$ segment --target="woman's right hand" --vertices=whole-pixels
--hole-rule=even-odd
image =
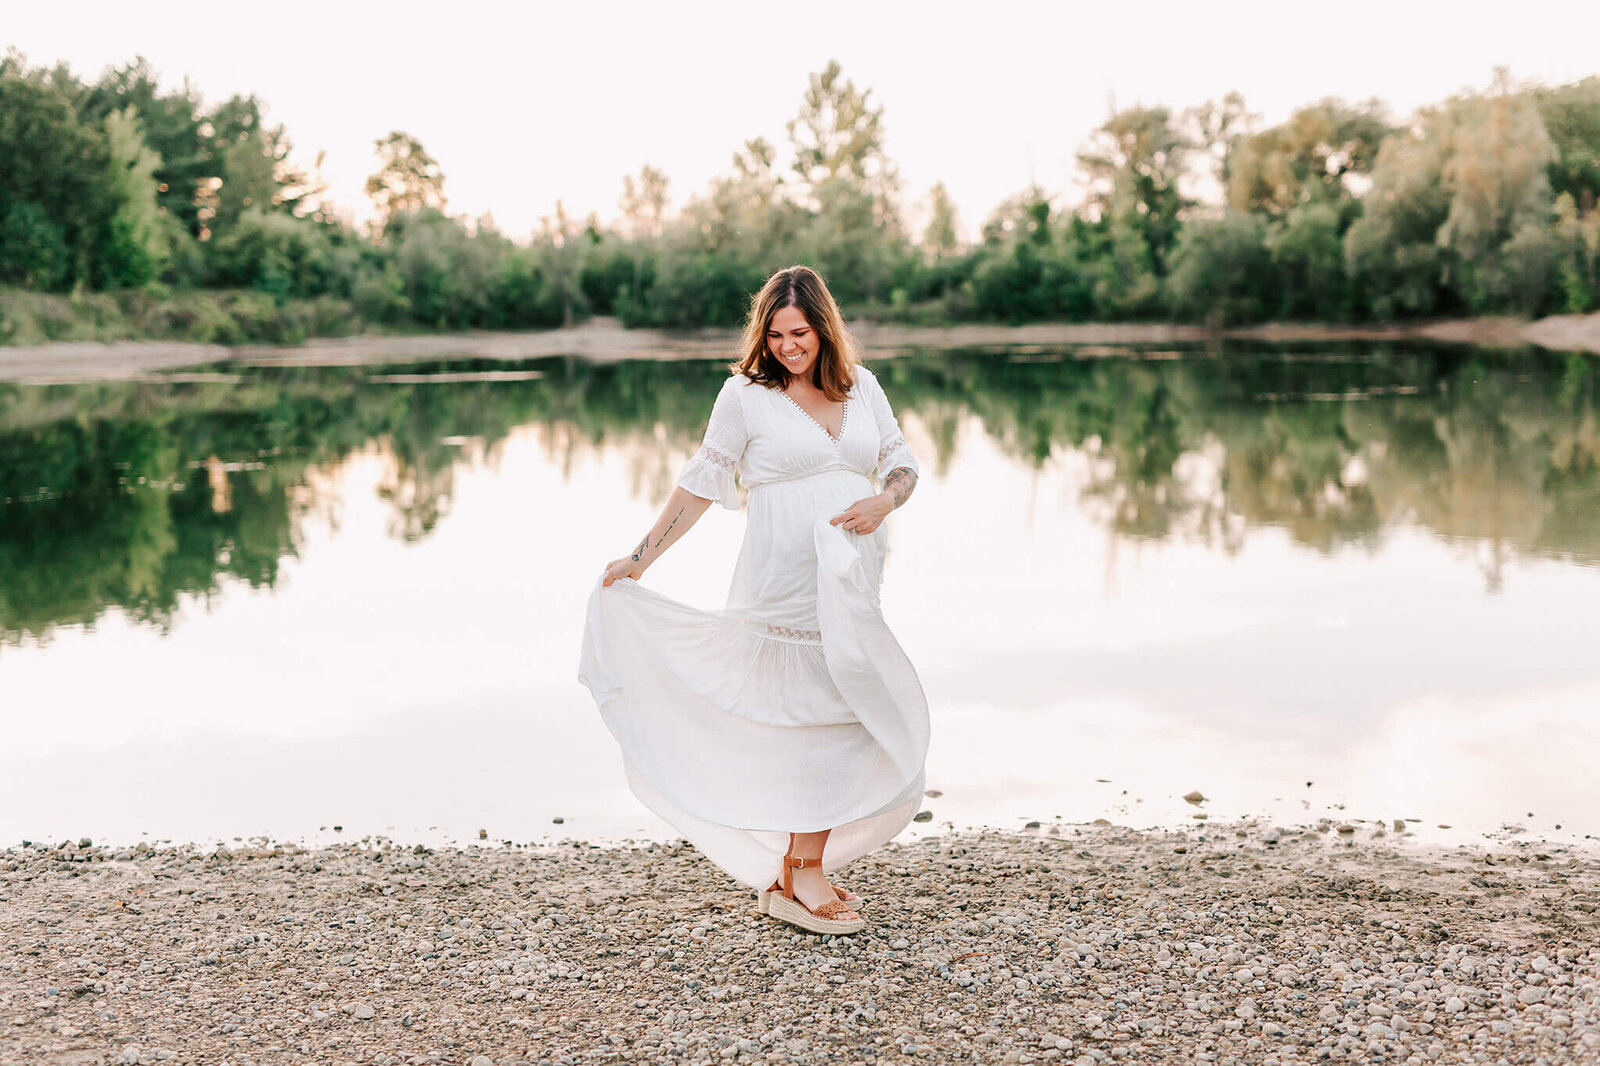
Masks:
[[[624,577],[637,580],[644,573],[645,565],[634,560],[630,555],[612,561],[605,567],[602,585],[608,587],[616,580]]]

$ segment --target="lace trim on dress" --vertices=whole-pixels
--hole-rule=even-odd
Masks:
[[[891,454],[897,450],[906,448],[907,446],[903,436],[897,434],[882,443],[877,459],[880,464]]]
[[[703,446],[694,454],[693,459],[705,462],[729,473],[735,473],[737,466],[738,458],[708,446]]]
[[[801,629],[767,623],[765,627],[767,635],[784,639],[820,644],[822,636],[820,630]]]
[[[833,444],[841,443],[847,427],[850,405],[850,401],[848,395],[843,402],[840,428],[837,435],[830,433],[824,425],[818,421],[785,391],[778,390],[780,395],[786,400],[809,421],[820,430]]]

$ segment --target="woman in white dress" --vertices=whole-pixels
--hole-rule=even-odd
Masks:
[[[919,806],[928,736],[927,707],[916,673],[882,618],[878,597],[886,546],[885,517],[910,497],[919,475],[882,388],[857,357],[837,306],[819,274],[805,266],[775,273],[753,300],[740,359],[716,398],[702,446],[686,465],[659,518],[631,554],[608,564],[590,600],[579,672],[621,748],[629,782],[636,795],[728,873],[758,890],[762,911],[818,933],[851,933],[863,927],[854,894],[829,883],[824,874],[884,843],[904,827]],[[716,501],[733,510],[741,506],[735,476],[748,495],[749,522],[725,610],[705,611],[683,605],[636,583],[649,566]]]

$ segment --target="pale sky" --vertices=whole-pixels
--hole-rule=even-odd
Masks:
[[[1186,108],[1236,88],[1268,124],[1323,96],[1386,99],[1398,116],[1464,88],[1482,88],[1501,65],[1516,78],[1558,83],[1600,73],[1600,4],[1590,0],[1526,0],[1518,5],[1356,0],[1316,11],[1279,2],[1102,4],[987,2],[956,7],[922,3],[755,5],[744,3],[330,3],[283,10],[222,4],[172,16],[125,2],[31,3],[0,0],[0,47],[19,47],[35,67],[65,61],[85,80],[142,53],[172,86],[191,78],[209,103],[253,91],[267,104],[269,121],[285,125],[305,165],[322,149],[331,198],[356,220],[367,216],[364,178],[377,167],[371,141],[396,128],[411,132],[441,163],[452,213],[492,215],[509,236],[525,238],[561,198],[572,215],[614,218],[623,176],[649,163],[669,174],[674,206],[730,170],[730,155],[751,137],[783,144],[810,75],[834,59],[885,108],[887,146],[912,204],[943,179],[970,235],[994,206],[1034,181],[1055,192],[1073,189],[1075,153],[1114,101]]]

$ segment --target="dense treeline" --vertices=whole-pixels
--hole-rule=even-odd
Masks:
[[[485,219],[450,216],[442,167],[414,138],[397,131],[376,142],[380,166],[368,182],[375,222],[360,232],[328,211],[317,176],[290,164],[287,132],[265,123],[262,101],[248,95],[207,107],[191,84],[165,92],[142,59],[86,83],[64,67],[32,68],[14,51],[0,62],[0,280],[0,342],[64,335],[85,317],[115,331],[216,340],[284,340],[370,328],[545,328],[599,313],[663,328],[737,324],[749,294],[773,268],[803,260],[825,271],[853,316],[924,322],[1167,319],[1225,324],[1273,318],[1338,321],[1452,314],[1586,312],[1600,307],[1600,76],[1556,88],[1516,86],[1502,73],[1484,93],[1458,95],[1396,124],[1381,104],[1323,100],[1265,128],[1236,95],[1184,111],[1141,106],[1114,112],[1078,156],[1088,196],[1070,206],[1036,187],[998,206],[969,243],[942,185],[912,204],[886,151],[884,111],[833,66],[812,77],[783,149],[757,138],[735,153],[732,171],[674,209],[666,176],[649,166],[624,180],[618,218],[574,220],[558,205],[529,243],[512,242]]]

